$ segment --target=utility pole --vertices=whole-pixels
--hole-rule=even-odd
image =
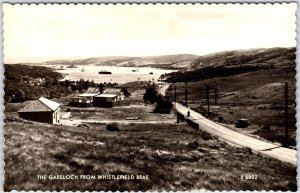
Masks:
[[[169,89],[169,96],[171,102],[172,100],[172,86],[170,86]]]
[[[288,121],[288,108],[289,110],[288,104],[289,98],[288,100],[289,90],[289,85],[287,80],[285,83],[285,146],[287,147],[289,146],[288,127],[289,124],[288,123],[289,119]]]
[[[176,84],[174,87],[174,102],[176,103],[177,98],[176,94],[177,96],[176,89]]]
[[[210,90],[209,85],[207,85],[206,88],[206,96],[207,110],[207,114],[209,117],[210,108],[209,95],[209,88]]]
[[[185,83],[185,106],[188,106],[187,98],[188,98],[187,83],[186,80]]]
[[[215,87],[215,105],[218,105],[218,89],[219,88]]]

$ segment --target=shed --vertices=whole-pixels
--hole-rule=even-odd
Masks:
[[[43,97],[42,97],[37,100],[25,106],[25,107],[18,111],[19,117],[25,119],[33,121],[40,122],[55,124],[59,123],[60,113],[60,104],[58,103]]]

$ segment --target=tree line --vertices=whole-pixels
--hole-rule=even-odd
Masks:
[[[265,64],[254,65],[250,65],[244,64],[245,65],[228,66],[222,65],[224,66],[211,66],[203,67],[203,68],[192,71],[180,71],[168,73],[162,76],[161,78],[165,78],[165,81],[170,83],[183,82],[187,81],[188,82],[194,82],[207,79],[218,77],[226,77],[239,74],[256,71],[258,70],[274,68],[273,65]]]

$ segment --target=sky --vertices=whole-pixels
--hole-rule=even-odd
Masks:
[[[172,54],[193,54],[200,55],[229,50],[278,47],[296,47],[296,3],[288,4],[198,4],[182,4],[178,5],[174,4],[148,4],[102,5],[57,5],[21,5],[17,5],[3,4],[4,18],[4,63],[28,62],[38,62],[57,59],[72,59],[107,56],[150,56]]]

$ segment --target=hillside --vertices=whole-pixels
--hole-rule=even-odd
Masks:
[[[191,64],[191,69],[198,69],[209,66],[215,66],[213,67],[224,66],[232,66],[242,64],[251,64],[255,65],[260,64],[270,64],[283,66],[291,64],[295,60],[295,56],[296,48],[272,48],[268,49],[261,49],[239,50],[222,52],[201,56],[195,59]]]
[[[202,80],[218,77],[228,77],[244,73],[262,70],[295,67],[296,52],[296,48],[273,48],[269,49],[256,49],[244,51],[230,51],[217,53],[199,57],[191,62],[190,70],[186,71],[182,71],[170,73],[165,76],[167,82],[197,81]]]
[[[37,123],[10,118],[6,118],[4,131],[5,143],[4,157],[5,164],[4,191],[20,190],[29,191],[63,191],[154,191],[229,190],[272,190],[297,191],[296,177],[297,173],[294,166],[255,153],[246,148],[231,146],[203,131],[197,131],[191,128],[186,124],[126,124],[118,125],[119,131],[109,131],[108,126],[101,124],[89,124],[89,128],[61,126]],[[148,179],[119,180],[108,180],[98,179],[97,175],[141,175],[148,176]],[[96,175],[94,180],[79,179],[69,180],[49,180],[48,177],[55,175],[72,175]],[[257,175],[257,180],[240,180],[241,176],[250,175]],[[46,175],[48,180],[38,180],[36,175]]]
[[[27,100],[37,99],[41,96],[50,97],[59,97],[67,94],[71,92],[64,86],[59,83],[59,79],[63,77],[59,72],[54,72],[53,69],[45,67],[37,66],[32,66],[15,64],[11,65],[5,64],[4,67],[5,71],[4,74],[5,78],[4,80],[5,88],[4,86],[5,95],[4,97],[6,102],[21,102]]]
[[[166,76],[166,81],[174,83],[177,87],[177,101],[184,101],[184,81],[188,81],[188,102],[189,106],[207,116],[206,86],[210,85],[210,104],[215,106],[215,88],[218,88],[218,104],[216,109],[211,109],[209,117],[214,120],[233,125],[236,120],[242,118],[248,119],[251,123],[251,127],[241,132],[248,132],[252,135],[254,134],[271,141],[284,143],[284,82],[289,81],[289,103],[290,107],[289,114],[289,129],[290,145],[295,146],[296,127],[295,110],[296,75],[295,48],[274,48],[267,49],[244,51],[228,52],[220,53],[204,57],[199,57],[194,63],[195,70],[191,71],[173,73]]]

